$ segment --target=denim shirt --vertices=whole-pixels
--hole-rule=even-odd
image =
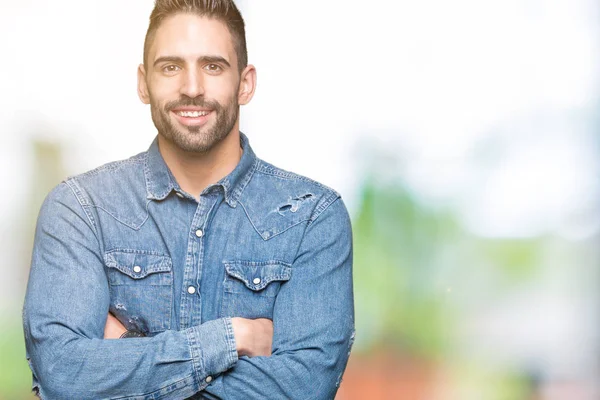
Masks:
[[[235,170],[215,184],[206,188],[198,199],[181,190],[161,156],[156,138],[148,150],[127,160],[114,162],[62,182],[47,196],[38,218],[29,280],[23,313],[27,356],[33,375],[33,386],[42,399],[182,399],[186,398],[261,399],[333,399],[348,359],[354,335],[351,225],[345,206],[336,192],[310,179],[279,169],[257,158],[244,135],[240,133],[243,155]],[[238,357],[230,317],[267,318],[275,321],[271,357]],[[103,340],[103,331],[109,310],[129,329],[144,331],[146,338]]]

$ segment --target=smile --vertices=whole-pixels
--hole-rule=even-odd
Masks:
[[[178,121],[178,122],[184,126],[191,127],[199,127],[205,125],[209,120],[214,110],[198,109],[176,109],[171,111],[174,116]]]
[[[211,112],[207,111],[176,111],[175,114],[182,117],[192,118],[196,118],[207,115]]]

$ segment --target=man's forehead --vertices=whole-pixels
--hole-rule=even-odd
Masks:
[[[153,40],[149,49],[150,61],[164,56],[196,57],[208,54],[221,56],[231,63],[236,55],[231,35],[228,28],[222,21],[190,14],[176,14],[165,19],[155,32]]]

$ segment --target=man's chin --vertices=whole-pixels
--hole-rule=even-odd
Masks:
[[[188,131],[184,133],[180,132],[175,133],[171,131],[171,135],[161,135],[180,150],[184,152],[202,154],[207,153],[224,140],[227,135],[224,137],[214,137],[214,134],[201,132],[203,131],[193,132]]]

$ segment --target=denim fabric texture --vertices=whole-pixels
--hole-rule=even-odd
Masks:
[[[161,156],[156,138],[147,151],[66,180],[51,191],[41,208],[36,230],[31,269],[23,312],[27,356],[33,375],[33,386],[42,399],[329,399],[334,397],[349,356],[354,333],[354,317],[352,283],[352,239],[349,215],[338,193],[310,179],[277,168],[256,157],[245,135],[240,134],[243,156],[235,169],[219,182],[206,188],[198,199],[181,190]],[[274,320],[272,357],[238,357],[230,317],[267,318]],[[129,329],[144,331],[146,338],[103,340],[103,330],[109,310]]]

